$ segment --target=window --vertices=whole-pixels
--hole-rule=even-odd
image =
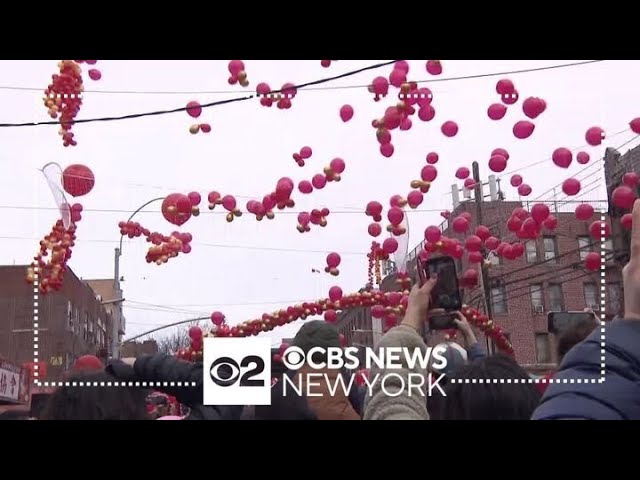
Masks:
[[[67,306],[67,321],[68,325],[67,326],[68,330],[73,331],[73,308],[71,302],[72,301],[68,301]]]
[[[591,253],[592,245],[592,241],[590,237],[588,236],[580,236],[579,238],[578,236],[578,241],[580,256],[580,260],[584,260],[586,256],[590,251]]]
[[[557,248],[557,242],[555,237],[543,237],[544,253],[544,260],[549,261],[549,263],[556,263],[555,259],[558,255]]]
[[[530,290],[531,302],[534,312],[544,307],[542,284],[534,284],[530,286]]]
[[[527,263],[533,263],[537,262],[538,258],[537,249],[537,243],[534,241],[528,241],[525,245],[526,259]]]
[[[607,285],[607,295],[606,304],[610,312],[616,315],[620,314],[622,309],[622,291],[620,283],[611,283]]]
[[[585,303],[585,307],[590,308],[596,307],[599,305],[598,296],[598,288],[595,283],[585,283],[583,287],[584,291]]]
[[[492,309],[494,314],[502,314],[507,313],[507,303],[506,290],[504,286],[499,286],[491,289],[491,295]]]
[[[549,333],[536,333],[535,336],[536,362],[539,364],[546,364],[551,363],[551,355],[549,337]]]
[[[564,306],[562,286],[559,284],[549,284],[548,288],[549,296],[549,306],[551,311],[564,311]]]

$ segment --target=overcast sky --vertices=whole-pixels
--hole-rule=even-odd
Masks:
[[[325,296],[332,285],[340,285],[345,292],[355,292],[367,282],[368,218],[362,212],[368,201],[377,199],[386,207],[392,194],[408,194],[410,180],[419,178],[428,151],[439,153],[438,176],[420,209],[409,214],[410,249],[422,239],[425,226],[441,223],[440,211],[452,208],[450,191],[456,169],[479,160],[483,177],[490,175],[487,164],[491,149],[505,147],[511,156],[506,172],[518,171],[533,188],[532,199],[584,168],[575,161],[569,170],[561,170],[550,161],[528,168],[524,167],[549,158],[556,147],[583,148],[587,128],[600,125],[609,135],[602,146],[585,148],[595,162],[607,146],[618,146],[633,137],[627,122],[640,115],[637,81],[640,71],[639,61],[607,61],[594,64],[504,76],[513,80],[521,98],[499,122],[488,120],[486,107],[500,100],[494,86],[502,76],[431,83],[437,116],[430,122],[421,122],[415,114],[411,130],[392,132],[395,152],[391,158],[382,157],[371,122],[397,101],[397,90],[378,103],[365,88],[333,88],[368,84],[377,75],[389,76],[392,66],[329,83],[326,90],[300,91],[289,111],[259,106],[258,99],[206,109],[196,121],[183,112],[121,121],[87,123],[74,126],[78,146],[63,149],[57,126],[0,128],[1,151],[0,202],[4,226],[0,234],[0,264],[26,264],[37,250],[38,242],[56,220],[55,203],[39,168],[50,162],[87,164],[97,177],[93,192],[79,199],[85,208],[70,266],[82,278],[113,278],[114,252],[120,235],[117,223],[146,201],[175,192],[199,191],[205,200],[202,216],[190,219],[180,230],[193,234],[193,250],[160,266],[145,263],[147,244],[143,239],[125,240],[121,264],[128,337],[153,327],[221,310],[231,325],[295,303]],[[353,70],[382,61],[339,61],[324,69],[318,60],[290,61],[245,61],[251,87],[229,86],[227,61],[98,61],[103,78],[96,82],[85,79],[87,91],[79,118],[103,117],[181,107],[193,99],[205,103],[250,93],[257,83],[267,81],[274,90],[286,82],[303,83]],[[235,195],[242,209],[249,198],[259,199],[274,189],[278,178],[310,179],[335,157],[342,157],[347,165],[342,180],[306,196],[294,191],[295,213],[278,214],[274,220],[259,223],[249,214],[228,224],[222,215],[206,210],[206,195],[212,190]],[[2,61],[0,124],[50,120],[42,103],[42,92],[57,69],[55,61]],[[443,61],[444,73],[438,78],[427,74],[424,60],[410,61],[409,79],[447,78],[558,65],[576,61]],[[518,140],[511,134],[514,122],[526,119],[520,106],[528,95],[546,99],[548,109],[534,121],[536,128],[530,139]],[[331,209],[327,227],[302,234],[296,230],[297,212],[324,207]],[[135,218],[147,228],[168,234],[177,228],[162,219],[159,202]],[[327,252],[341,253],[340,277],[312,273],[312,268],[323,269]],[[314,150],[304,169],[297,166],[291,155],[306,145]],[[453,138],[444,137],[439,128],[447,119],[459,123],[459,133]],[[191,135],[187,129],[193,122],[211,123],[212,133]],[[270,333],[274,340],[294,335],[301,321]],[[356,114],[348,124],[340,121],[339,110],[343,104],[351,104]],[[507,174],[501,184],[509,199],[518,199]],[[585,192],[601,185],[598,174],[585,179]],[[585,194],[584,199],[604,198],[602,187]],[[226,92],[191,94],[125,93],[121,92]]]

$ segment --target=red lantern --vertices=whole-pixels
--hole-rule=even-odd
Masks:
[[[79,164],[74,164],[65,168],[62,175],[62,181],[63,187],[66,192],[74,197],[82,196],[87,194],[91,191],[95,184],[95,178],[93,173],[87,166]]]

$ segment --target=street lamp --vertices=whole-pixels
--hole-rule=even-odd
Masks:
[[[123,319],[122,304],[124,298],[119,299],[108,303],[118,303],[118,310],[117,321],[113,321],[112,332],[112,357],[116,359],[119,358],[119,347],[120,349],[119,333]],[[114,269],[114,290],[121,298],[123,293],[120,287],[120,258],[122,254],[123,241],[124,235],[121,235],[119,245],[115,250]],[[165,197],[158,197],[147,202],[142,205],[131,214],[127,221],[131,221],[137,213],[139,213],[142,209],[155,202],[163,201]]]

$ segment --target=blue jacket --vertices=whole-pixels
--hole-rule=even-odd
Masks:
[[[550,384],[532,418],[536,420],[571,419],[606,420],[640,420],[640,321],[614,320],[605,327],[604,347],[601,346],[601,328],[597,328],[587,339],[570,350],[565,356],[558,371],[553,377],[554,383]],[[601,382],[601,349],[604,349],[605,376]],[[582,379],[582,383],[555,383],[555,380]]]

